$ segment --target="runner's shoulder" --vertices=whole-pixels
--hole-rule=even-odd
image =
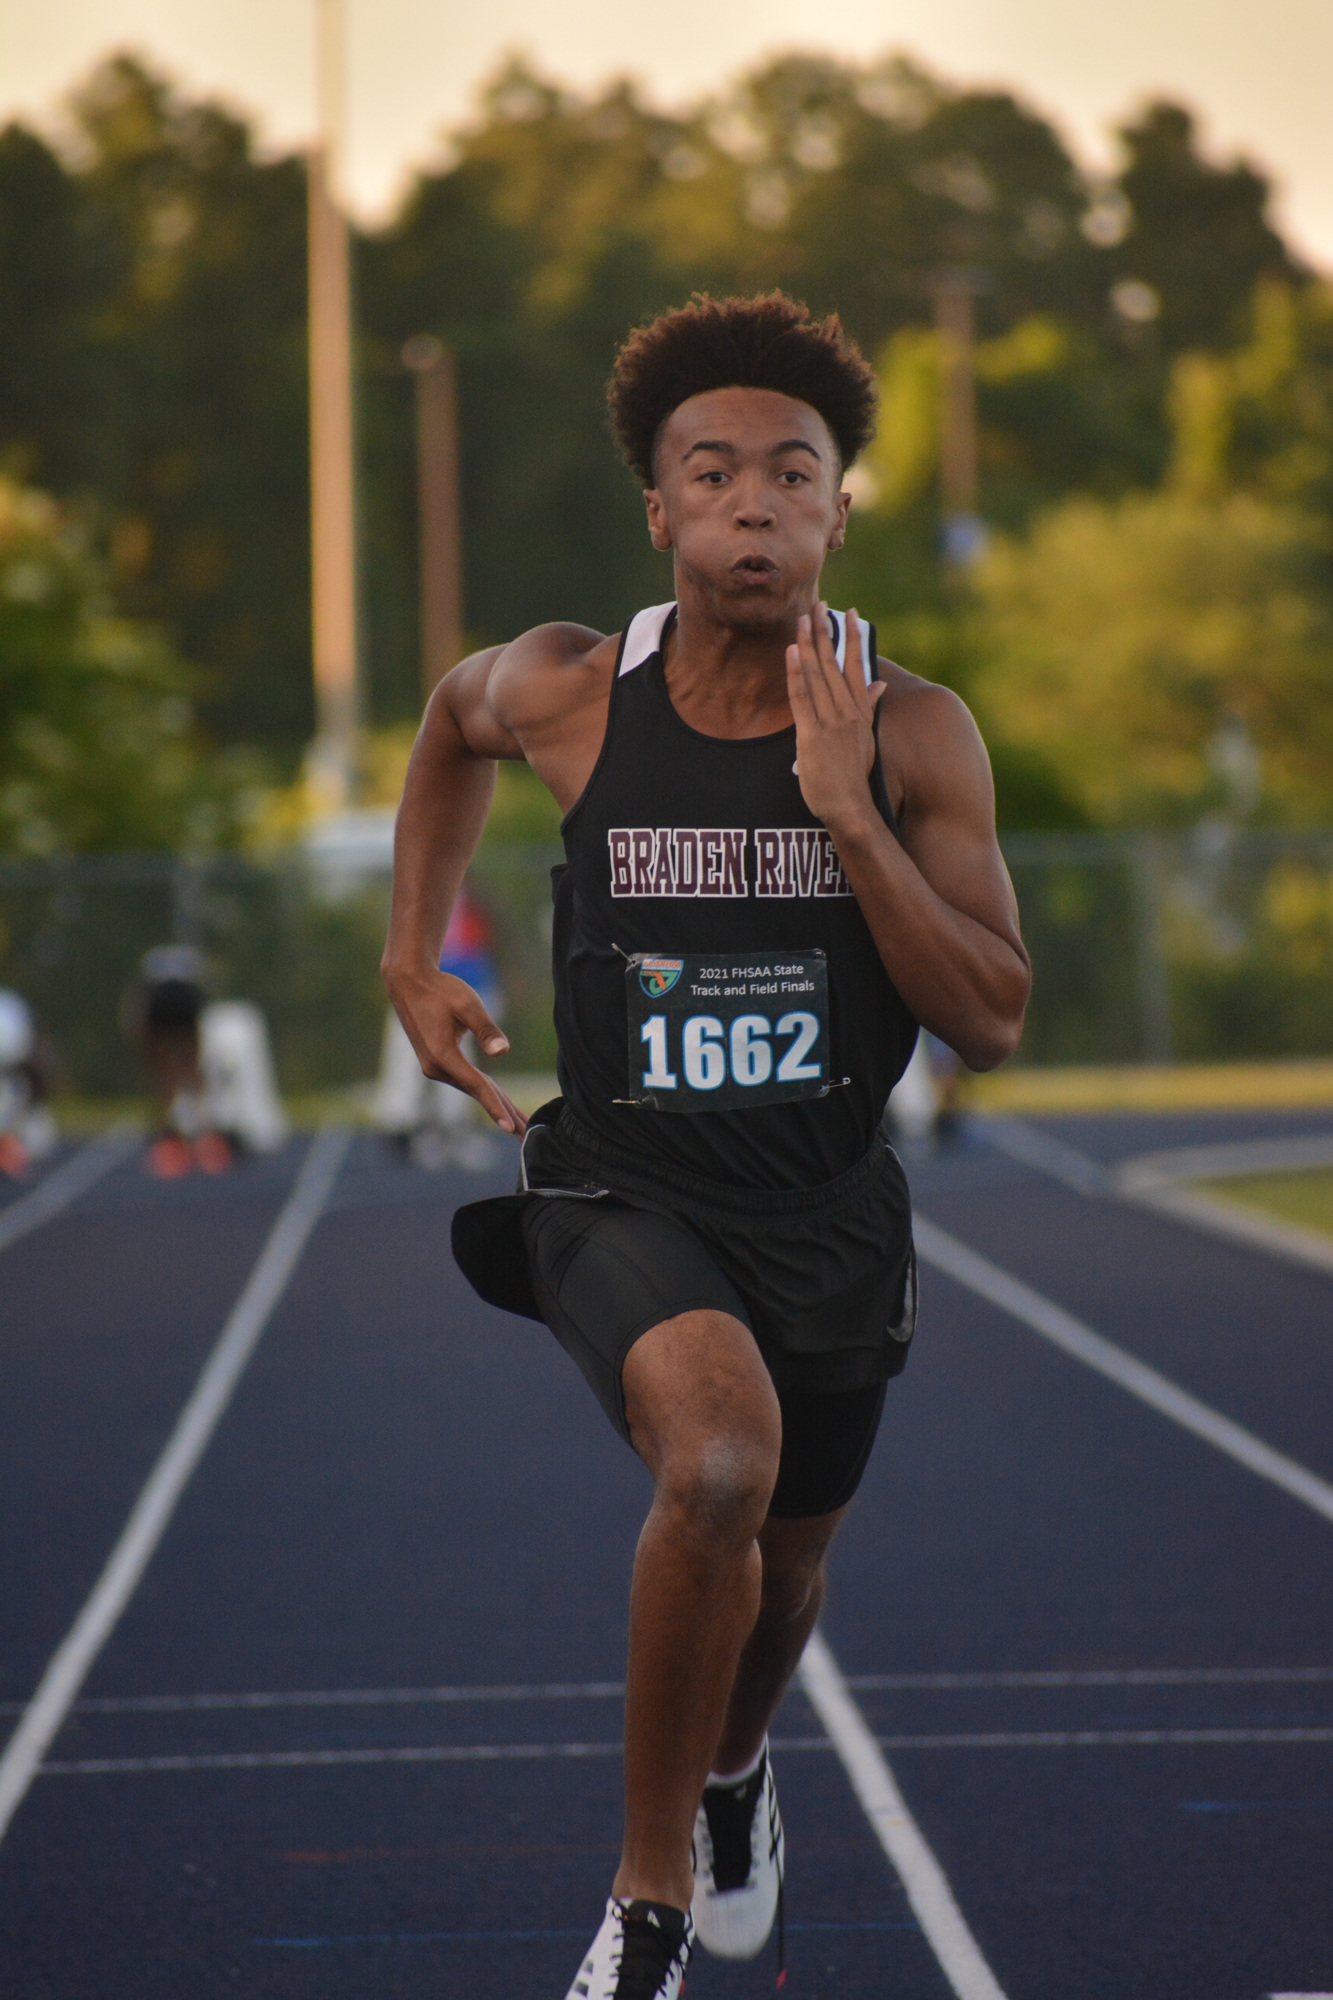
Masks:
[[[910,729],[914,736],[921,733],[948,735],[956,731],[973,732],[976,726],[968,706],[952,689],[908,670],[881,655],[878,660],[879,675],[886,685],[882,702],[886,716],[892,712],[899,726]]]
[[[556,714],[566,714],[586,700],[604,697],[613,675],[618,648],[618,634],[607,637],[587,627],[564,621],[535,626],[498,650],[488,673],[488,703],[496,717],[507,727],[520,730],[538,724]]]
[[[886,769],[896,770],[910,792],[914,777],[918,782],[929,774],[943,777],[985,762],[985,749],[975,720],[965,701],[952,689],[904,669],[895,662],[881,657],[878,663],[886,691],[881,699],[880,740]]]

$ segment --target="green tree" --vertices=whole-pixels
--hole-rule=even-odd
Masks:
[[[297,747],[310,729],[305,366],[304,180],[299,160],[260,161],[246,124],[214,104],[189,102],[130,57],[103,64],[72,100],[77,166],[63,164],[21,127],[0,134],[0,451],[19,476],[37,477],[80,507],[90,527],[112,549],[118,602],[129,615],[160,621],[204,671],[201,710],[218,735]]]
[[[412,393],[399,356],[408,334],[437,333],[460,360],[467,624],[479,641],[558,615],[610,626],[669,587],[667,566],[648,549],[632,481],[614,460],[601,398],[615,347],[629,326],[692,291],[787,287],[820,311],[838,309],[867,351],[880,357],[890,442],[873,466],[882,500],[858,516],[843,569],[871,608],[914,619],[921,664],[948,664],[960,647],[935,552],[932,290],[943,267],[966,267],[976,279],[982,511],[1010,533],[1074,492],[1113,496],[1161,482],[1181,397],[1225,408],[1224,480],[1325,509],[1327,337],[1308,282],[1267,218],[1268,184],[1252,166],[1209,163],[1187,112],[1159,104],[1125,128],[1126,168],[1112,184],[1087,183],[1053,127],[1008,91],[964,91],[900,58],[862,65],[799,52],[767,62],[666,116],[625,83],[572,93],[519,62],[504,67],[452,140],[448,167],[418,176],[393,222],[357,242],[363,620],[372,720],[408,719],[419,702]],[[199,717],[217,740],[261,742],[293,759],[310,726],[304,191],[301,161],[261,157],[244,118],[181,93],[139,62],[118,56],[94,73],[71,107],[77,143],[65,159],[20,127],[0,134],[0,466],[51,489],[111,552],[118,607],[159,625],[199,669]],[[1298,364],[1265,378],[1204,375],[1273,340],[1249,331],[1245,306],[1259,277],[1281,287],[1301,327]]]
[[[1256,288],[1248,340],[1226,355],[1192,352],[1176,362],[1170,402],[1176,436],[1170,478],[1178,489],[1202,498],[1239,488],[1277,500],[1296,503],[1333,519],[1333,285],[1318,283],[1299,289],[1270,279]]]
[[[104,574],[47,496],[0,479],[0,851],[35,855],[97,849],[212,845],[234,829],[233,790],[226,767],[206,766],[192,730],[191,677],[160,634],[110,612]]]
[[[1187,823],[1228,801],[1229,752],[1242,728],[1261,756],[1262,807],[1270,816],[1319,823],[1333,805],[1333,538],[1318,519],[1241,493],[1210,501],[1165,492],[1104,503],[1078,497],[1041,518],[1027,541],[997,544],[978,575],[980,610],[973,642],[984,664],[973,690],[983,715],[1009,743],[1042,755],[1093,821],[1115,824]]]
[[[1189,109],[1159,100],[1119,131],[1128,158],[1116,183],[1127,205],[1124,232],[1111,251],[1116,279],[1147,282],[1161,301],[1157,333],[1168,354],[1194,348],[1221,350],[1241,339],[1255,285],[1264,277],[1295,280],[1307,274],[1280,237],[1268,214],[1271,186],[1266,176],[1244,159],[1221,167],[1208,161],[1199,150],[1196,122]]]

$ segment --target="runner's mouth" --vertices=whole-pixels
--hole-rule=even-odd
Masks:
[[[761,555],[749,555],[739,559],[733,566],[733,573],[746,577],[762,578],[777,575],[777,565],[772,559]]]

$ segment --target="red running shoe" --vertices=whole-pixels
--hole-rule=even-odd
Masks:
[[[233,1147],[223,1135],[213,1132],[206,1132],[195,1141],[193,1149],[194,1163],[205,1173],[216,1175],[230,1170],[234,1163],[235,1157]]]
[[[167,1132],[153,1142],[149,1149],[146,1163],[148,1171],[158,1178],[174,1179],[189,1175],[195,1162],[190,1146],[177,1135]]]

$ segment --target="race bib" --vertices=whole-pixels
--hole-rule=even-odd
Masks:
[[[830,1087],[827,961],[823,951],[679,956],[638,952],[627,963],[630,1101],[665,1111],[688,1113],[767,1106],[825,1095]]]

